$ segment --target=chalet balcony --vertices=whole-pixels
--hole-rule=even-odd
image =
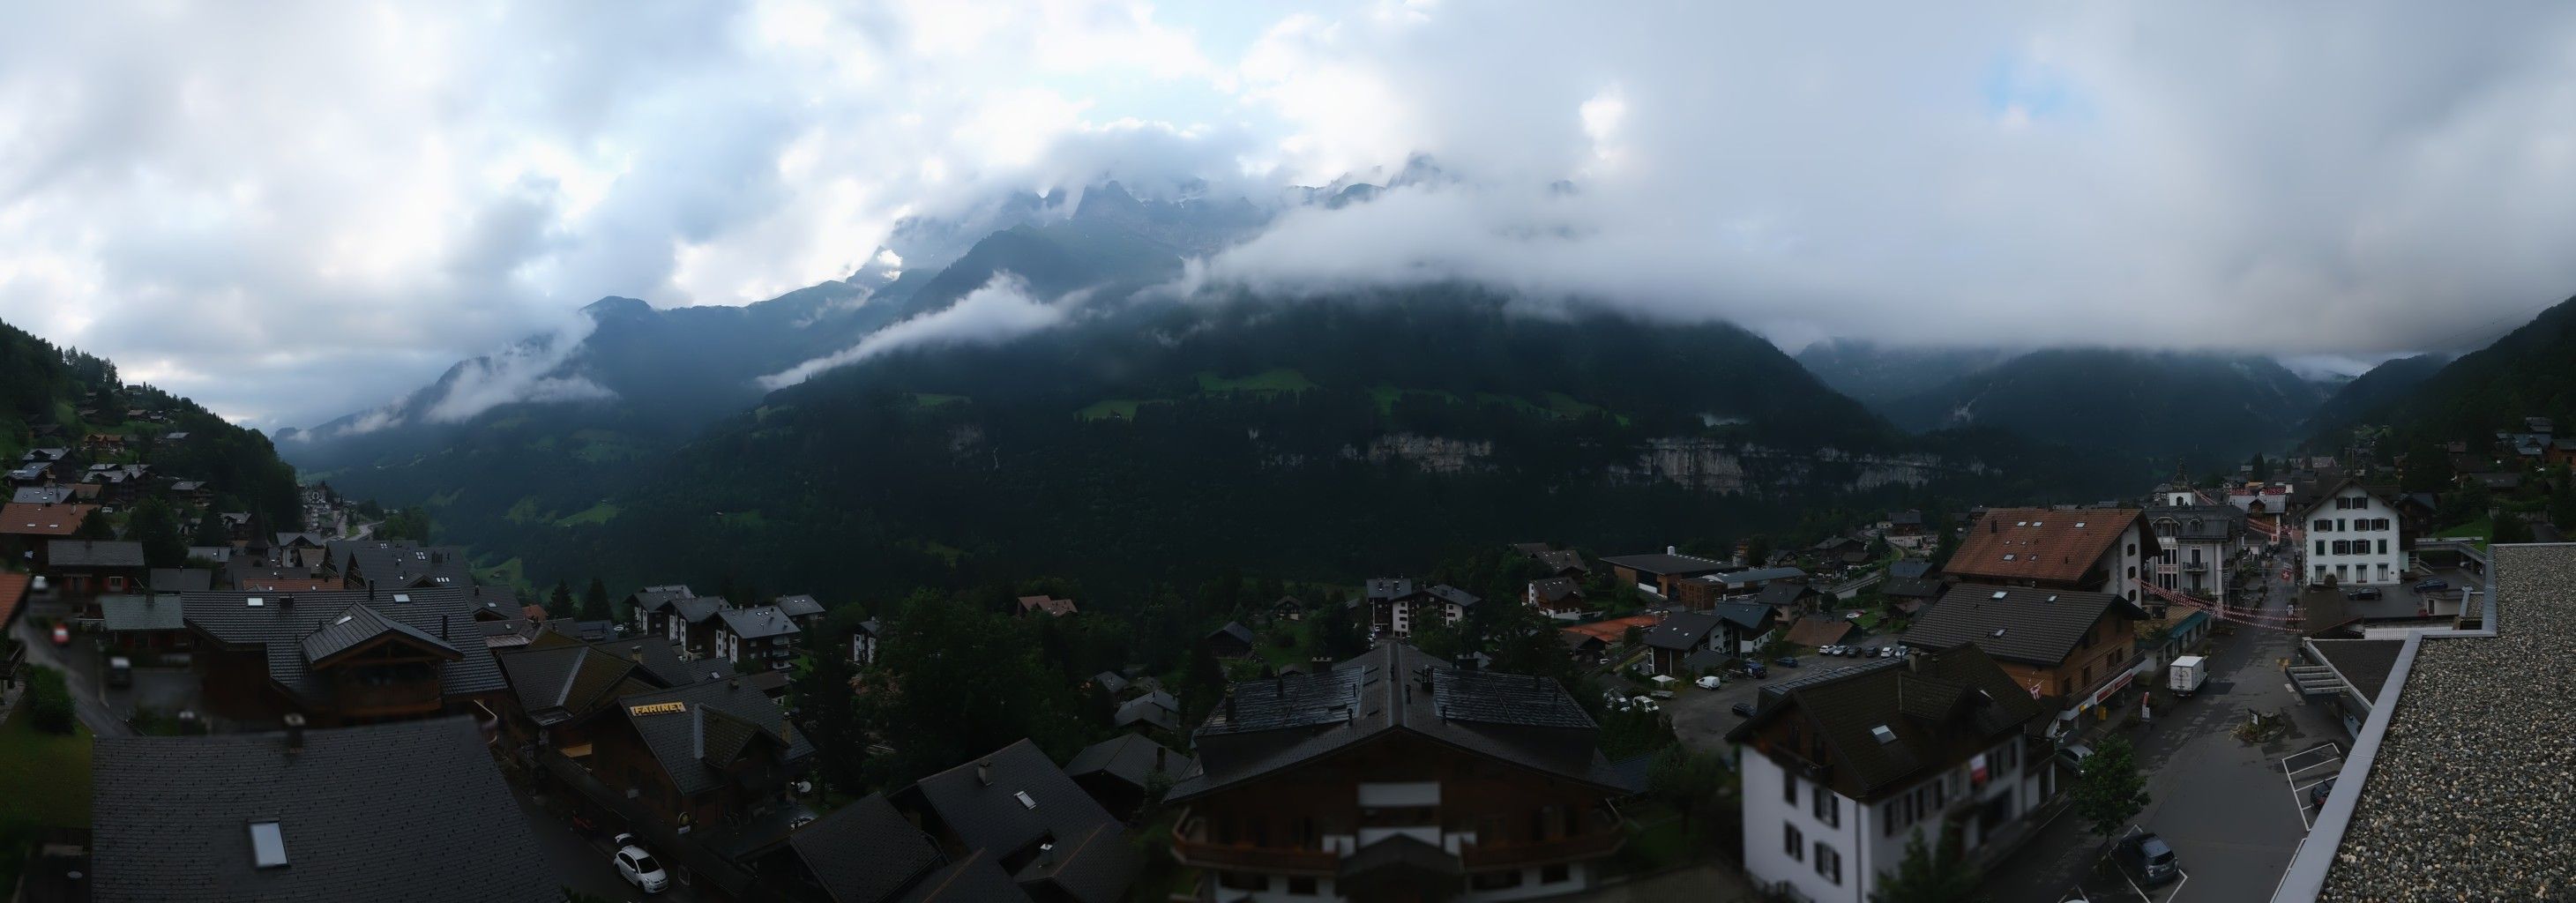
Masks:
[[[1341,856],[1333,851],[1219,842],[1208,837],[1206,819],[1184,813],[1173,830],[1173,853],[1176,860],[1189,866],[1271,873],[1333,874],[1339,869]]]
[[[1605,804],[1589,813],[1578,833],[1550,840],[1514,843],[1466,844],[1460,850],[1462,865],[1471,870],[1536,866],[1593,858],[1612,854],[1623,844],[1626,836],[1624,816],[1614,808]]]

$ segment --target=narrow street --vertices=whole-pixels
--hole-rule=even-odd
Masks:
[[[123,714],[109,704],[98,673],[99,665],[93,638],[76,632],[71,647],[55,647],[45,629],[35,625],[39,616],[49,619],[60,617],[66,610],[61,603],[50,598],[39,600],[31,597],[26,608],[12,625],[12,636],[27,649],[26,663],[31,667],[40,665],[62,671],[80,721],[97,736],[127,736],[135,733]]]
[[[2152,901],[2265,901],[2307,830],[2296,791],[2284,778],[2281,759],[2324,744],[2344,742],[2341,730],[2325,712],[2306,705],[2281,677],[2281,660],[2294,654],[2294,634],[2238,625],[2232,635],[2215,635],[2203,653],[2210,658],[2211,678],[2196,697],[2161,704],[2151,724],[2129,730],[2142,769],[2147,772],[2150,802],[2132,823],[2164,837],[2174,847],[2187,879],[2149,892]],[[2098,876],[2095,866],[2108,845],[2070,813],[2050,824],[2040,836],[1993,871],[1982,888],[1996,900],[2059,901],[2079,886],[2093,893],[2092,900],[2139,900],[2136,891]],[[2231,733],[2254,712],[2288,715],[2288,734],[2263,744],[2245,744]],[[2278,565],[2266,566],[2266,589],[2257,610],[2280,611],[2296,587],[2283,580]]]

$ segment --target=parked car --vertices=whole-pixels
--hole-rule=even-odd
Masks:
[[[2335,779],[2330,777],[2312,786],[2309,791],[2310,805],[2321,808],[2330,797],[2335,785]]]
[[[2376,600],[2381,598],[2381,591],[2376,587],[2360,587],[2346,591],[2347,598],[2355,600]]]
[[[2413,590],[2419,594],[2439,592],[2449,589],[2448,581],[2441,579],[2428,579],[2414,585]]]
[[[124,656],[113,656],[108,659],[106,675],[107,685],[113,688],[127,688],[132,686],[133,680],[132,660]]]
[[[49,583],[47,576],[43,575],[34,575],[30,580],[29,588],[32,593],[42,594],[48,591]]]
[[[2168,844],[2152,832],[2141,832],[2122,839],[2117,849],[2126,864],[2149,886],[2161,885],[2177,878],[2180,872],[2176,855]]]
[[[72,637],[68,625],[58,623],[52,627],[50,636],[52,644],[58,647],[66,647],[71,643]]]
[[[1796,668],[1801,666],[1799,660],[1793,656],[1783,656],[1774,660],[1774,664],[1786,668]]]
[[[2093,753],[2089,746],[2080,743],[2070,745],[2059,751],[2058,756],[2071,767],[2080,771],[2084,760],[2090,757]]]
[[[669,877],[657,859],[635,843],[634,835],[621,833],[612,841],[618,848],[615,857],[615,864],[622,878],[646,893],[658,893],[668,887]]]
[[[1699,677],[1695,682],[1696,686],[1704,690],[1717,690],[1721,688],[1722,684],[1721,678],[1715,674]]]
[[[1756,710],[1754,705],[1749,702],[1738,702],[1731,707],[1731,711],[1736,715],[1740,717],[1750,717],[1755,714]]]
[[[1767,670],[1760,662],[1747,661],[1738,666],[1738,673],[1745,677],[1755,679],[1767,679]]]

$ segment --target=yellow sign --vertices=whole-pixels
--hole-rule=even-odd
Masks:
[[[686,704],[682,702],[671,702],[632,706],[629,710],[631,715],[641,715],[682,712],[686,711]]]

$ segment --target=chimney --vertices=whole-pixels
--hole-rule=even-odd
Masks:
[[[1666,555],[1672,555],[1677,554],[1677,546],[1671,545],[1667,545]]]
[[[643,658],[642,650],[643,646],[639,643],[629,646],[629,659],[636,662],[641,663]]]
[[[300,713],[288,713],[282,718],[286,731],[286,752],[291,755],[300,754],[304,749],[304,728],[307,720]]]
[[[1229,687],[1223,701],[1223,711],[1228,722],[1234,721],[1236,717],[1236,711],[1235,698],[1231,687]]]
[[[1168,772],[1167,763],[1169,749],[1157,743],[1155,751],[1155,763],[1154,770],[1158,772]]]
[[[279,596],[279,603],[282,608],[291,608],[294,604],[294,596],[291,594],[283,594]]]
[[[1906,666],[1909,672],[1921,673],[1924,654],[1918,650],[1909,650],[1906,657]]]
[[[450,639],[450,634],[449,630],[450,622],[450,616],[443,613],[441,617],[441,629],[439,635],[442,640]]]
[[[992,786],[991,773],[992,760],[988,758],[978,762],[976,768],[976,776],[980,786]]]

